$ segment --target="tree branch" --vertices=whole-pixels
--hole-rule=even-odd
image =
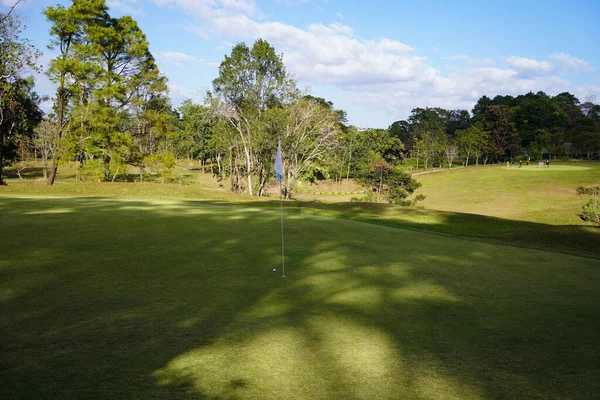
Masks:
[[[17,2],[11,7],[9,11],[0,21],[0,23],[2,23],[7,19],[8,19],[10,15],[11,15],[15,8],[22,0],[17,0]]]

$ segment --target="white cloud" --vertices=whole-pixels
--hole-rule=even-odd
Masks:
[[[461,61],[449,75],[443,75],[430,64],[426,57],[419,56],[412,47],[400,41],[387,38],[366,40],[356,35],[351,27],[340,22],[329,24],[317,23],[304,27],[299,27],[283,22],[266,20],[251,0],[151,0],[156,4],[177,8],[197,18],[198,26],[185,28],[194,31],[204,37],[217,39],[220,43],[244,40],[250,43],[258,38],[263,38],[273,45],[279,53],[283,53],[286,66],[303,84],[334,88],[333,101],[357,104],[378,114],[384,109],[390,116],[390,120],[407,117],[413,107],[435,106],[470,109],[481,95],[509,94],[514,95],[541,90],[554,94],[574,88],[569,82],[557,76],[555,66],[549,62],[514,56],[507,57],[505,67],[495,67],[492,58],[474,58],[464,54],[448,57],[450,61]],[[566,68],[566,57],[557,54],[559,60],[551,58]],[[586,66],[571,59],[571,68]],[[379,121],[378,126],[386,125],[391,121]]]
[[[338,12],[335,14],[337,15],[339,19],[344,20],[344,17],[342,13]]]
[[[179,66],[185,63],[203,61],[187,54],[173,51],[169,51],[167,52],[161,52],[159,56],[159,60],[165,62],[174,64]]]
[[[597,104],[597,101],[600,96],[600,85],[591,85],[587,84],[582,86],[578,86],[575,90],[574,93],[582,103],[586,101],[591,101]]]
[[[553,65],[547,61],[539,61],[532,59],[514,56],[509,56],[506,61],[507,65],[522,76],[536,76],[549,75],[554,73],[555,69]]]
[[[452,56],[444,57],[445,60],[454,61],[461,61],[465,63],[470,66],[481,66],[494,65],[494,60],[488,57],[479,59],[477,58],[470,57],[464,54]]]
[[[193,90],[187,87],[172,83],[169,83],[169,94],[172,101],[172,105],[175,107],[179,107],[182,102],[188,99],[192,99],[196,103],[202,104],[207,90],[206,88],[200,88]]]
[[[306,3],[311,1],[309,0],[275,0],[276,3],[280,3],[295,4],[301,4]]]
[[[574,72],[589,71],[593,70],[592,66],[586,61],[582,59],[577,58],[565,53],[561,52],[562,53],[553,54],[548,57],[550,58],[569,71]]]
[[[137,15],[142,15],[141,5],[139,0],[107,0],[107,6],[111,9],[116,9],[124,14]]]

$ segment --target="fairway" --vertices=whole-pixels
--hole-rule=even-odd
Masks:
[[[192,399],[198,398],[277,399],[307,398],[506,399],[596,399],[600,378],[600,277],[597,259],[485,243],[291,211],[286,214],[286,279],[280,277],[279,215],[276,209],[219,202],[148,201],[88,198],[45,199],[0,197],[0,304],[0,367],[3,399],[23,398]]]
[[[581,186],[588,187],[600,184],[600,162],[569,162],[561,161],[551,163],[550,168],[534,165],[510,168],[503,165],[472,167],[422,175],[418,178],[423,184],[422,192],[427,195],[427,199],[421,204],[428,209],[484,215],[516,220],[533,222],[556,226],[581,225],[581,209],[589,198],[576,195],[576,189]]]

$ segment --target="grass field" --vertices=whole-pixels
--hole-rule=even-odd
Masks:
[[[426,206],[437,210],[361,204],[286,203],[286,278],[281,278],[278,203],[234,196],[213,186],[141,184],[67,184],[46,187],[13,181],[0,191],[0,356],[1,398],[8,399],[104,398],[109,399],[257,399],[327,398],[462,399],[595,399],[600,391],[600,229],[565,214],[548,222],[534,213],[567,207],[576,214],[576,186],[593,184],[600,169],[591,164],[590,170],[541,171],[514,171],[493,167],[421,176],[428,195]],[[521,192],[533,196],[530,206],[499,201],[476,183],[462,192],[456,187],[462,173],[462,182],[495,182],[507,186],[504,176]],[[463,203],[488,198],[495,206],[475,214]],[[546,184],[550,192],[536,199],[532,194]],[[445,202],[434,186],[449,192]],[[572,188],[571,198],[555,187]]]
[[[554,225],[581,225],[580,216],[582,207],[587,201],[586,197],[575,196],[575,189],[580,186],[600,185],[600,164],[592,162],[560,162],[551,164],[550,168],[533,166],[509,169],[500,166],[460,169],[453,171],[422,175],[417,178],[423,183],[422,192],[428,196],[423,203],[424,207],[438,210],[486,215],[510,219],[544,223]]]

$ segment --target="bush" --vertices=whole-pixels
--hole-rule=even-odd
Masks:
[[[101,159],[92,159],[84,162],[84,165],[81,167],[80,172],[81,180],[89,182],[98,182],[104,180],[104,161]]]
[[[582,218],[586,221],[595,223],[600,224],[600,199],[596,193],[593,197],[583,208],[583,213]]]
[[[595,188],[595,187],[588,188],[581,186],[576,189],[576,193],[579,195],[593,195],[597,192],[599,188]]]

